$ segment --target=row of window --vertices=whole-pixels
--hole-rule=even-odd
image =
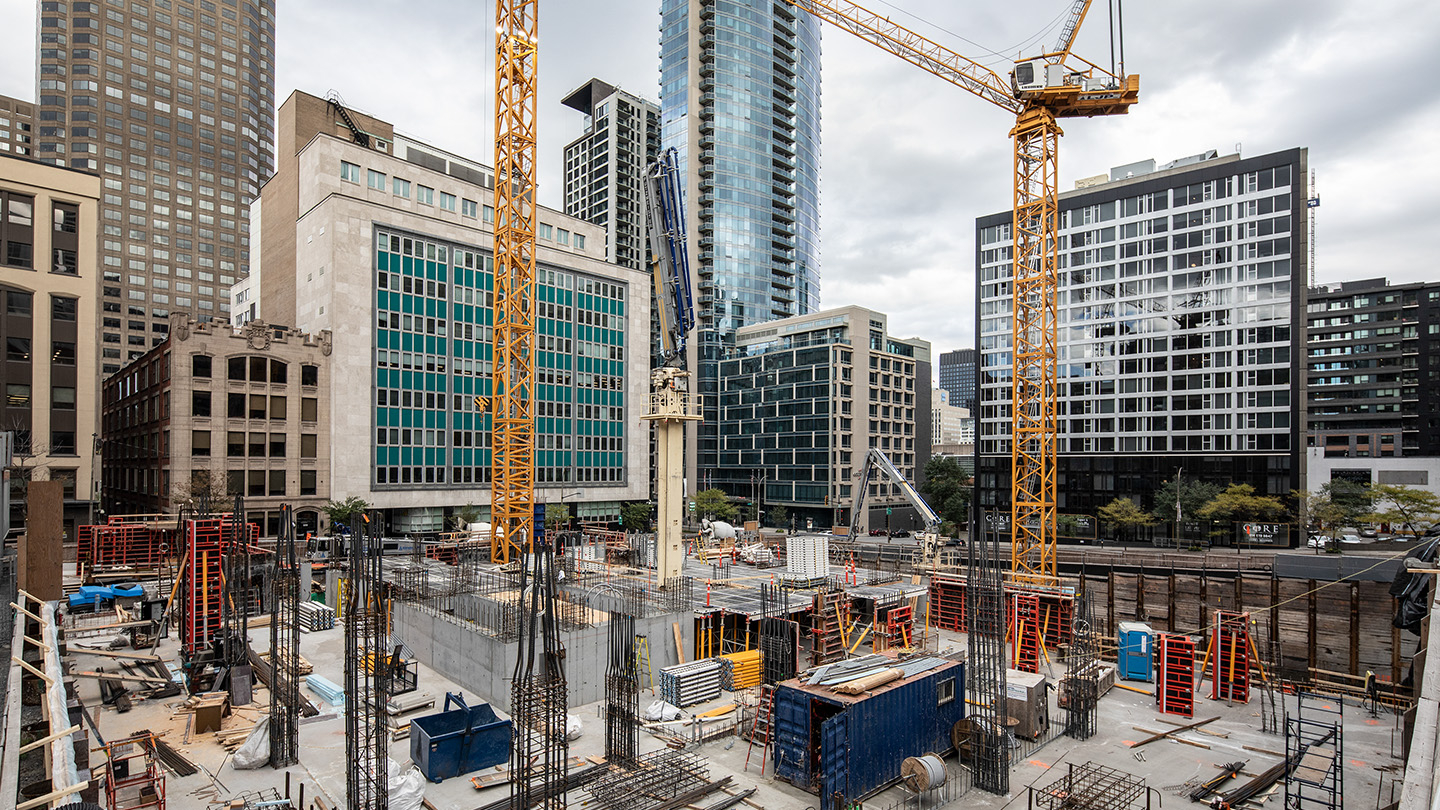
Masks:
[[[231,419],[240,419],[285,421],[288,417],[288,398],[284,396],[267,396],[263,394],[232,393],[227,393],[226,416]],[[192,416],[199,418],[208,418],[212,416],[212,393],[208,391],[192,391]],[[310,397],[301,397],[301,422],[318,422],[318,399]]]
[[[287,451],[287,435],[282,433],[271,433],[226,431],[226,456],[232,458],[285,458]],[[192,430],[191,452],[193,456],[211,456],[211,430]],[[313,459],[317,457],[318,438],[316,434],[300,434],[300,459]]]

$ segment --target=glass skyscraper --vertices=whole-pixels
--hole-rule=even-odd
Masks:
[[[702,477],[718,463],[718,361],[734,343],[735,331],[741,326],[815,312],[818,307],[818,182],[820,131],[820,21],[781,0],[661,0],[661,110],[662,146],[678,149],[686,179],[687,228],[696,269],[699,321],[691,367],[696,373],[704,414],[692,456]]]

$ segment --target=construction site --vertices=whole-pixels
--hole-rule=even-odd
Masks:
[[[171,514],[113,515],[61,538],[57,486],[32,485],[26,531],[0,574],[13,608],[0,745],[0,805],[32,808],[396,808],[668,810],[1008,807],[1116,810],[1177,806],[1320,809],[1429,806],[1433,792],[1440,672],[1422,667],[1431,634],[1433,548],[1326,555],[1304,550],[1224,552],[1059,546],[1056,529],[1056,219],[1058,119],[1121,115],[1139,99],[1139,77],[1070,54],[1091,2],[1074,2],[1058,45],[1000,75],[851,3],[791,0],[792,7],[853,33],[1015,116],[1013,477],[1004,514],[975,514],[959,537],[942,537],[940,517],[880,450],[870,447],[848,526],[791,534],[689,521],[684,511],[686,430],[702,416],[686,365],[694,317],[678,158],[671,151],[650,168],[646,197],[662,358],[643,417],[655,430],[656,531],[548,530],[535,478],[535,116],[538,45],[535,2],[497,2],[494,393],[474,401],[494,422],[489,524],[440,536],[384,537],[379,515],[360,508],[332,521],[324,540],[298,532],[288,506],[281,512],[278,540],[263,542],[240,497]],[[925,527],[906,541],[861,536],[866,494],[881,479],[903,492]]]

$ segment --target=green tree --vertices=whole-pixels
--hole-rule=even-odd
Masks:
[[[360,515],[369,510],[370,506],[366,501],[357,496],[352,496],[342,501],[328,501],[323,508],[332,527],[336,522],[343,523],[354,531],[359,532]]]
[[[472,504],[467,504],[455,511],[453,518],[456,525],[459,530],[464,530],[471,524],[479,521],[479,518],[482,513],[480,508]]]
[[[1369,490],[1373,497],[1374,508],[1365,517],[1374,522],[1390,524],[1394,527],[1405,526],[1416,538],[1440,522],[1440,497],[1429,491],[1403,485],[1379,484],[1371,486]]]
[[[1133,531],[1139,527],[1155,525],[1157,521],[1153,515],[1143,510],[1137,502],[1130,498],[1120,497],[1099,508],[1098,513],[1099,519],[1118,528],[1117,540],[1128,531]]]
[[[1157,521],[1167,523],[1174,522],[1176,518],[1176,504],[1178,499],[1184,519],[1194,519],[1201,508],[1211,501],[1225,489],[1220,485],[1192,478],[1182,477],[1177,484],[1177,479],[1166,480],[1154,494],[1155,506],[1151,513]]]
[[[781,505],[776,505],[770,507],[766,512],[767,521],[771,527],[778,528],[788,528],[790,519],[787,509]]]
[[[696,510],[698,516],[734,523],[739,519],[740,513],[738,508],[729,501],[725,493],[717,487],[697,492],[695,496]]]
[[[201,469],[192,471],[190,479],[178,481],[172,487],[172,503],[193,510],[204,510],[208,515],[226,511],[233,507],[234,493],[229,492],[227,477],[221,473]]]
[[[621,519],[624,529],[628,531],[649,531],[651,525],[652,507],[649,502],[630,502],[623,505],[621,509]]]
[[[546,505],[545,512],[545,528],[549,531],[558,531],[565,528],[568,524],[570,519],[569,505],[562,503],[551,503]]]
[[[1320,487],[1320,494],[1334,508],[1330,510],[1334,518],[1326,522],[1337,527],[1348,526],[1360,521],[1373,511],[1375,493],[1370,485],[1346,479],[1333,479]]]
[[[1227,488],[1211,499],[1195,513],[1199,516],[1208,520],[1231,521],[1263,520],[1272,521],[1285,517],[1288,511],[1281,500],[1274,497],[1256,495],[1254,487],[1248,484],[1232,484]]]
[[[967,524],[973,492],[973,481],[955,458],[937,456],[930,459],[924,467],[924,482],[919,489],[928,504],[939,514],[943,521],[962,526]]]

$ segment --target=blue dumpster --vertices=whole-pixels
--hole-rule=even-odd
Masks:
[[[1121,622],[1118,626],[1118,662],[1119,677],[1126,680],[1150,682],[1153,678],[1152,667],[1154,632],[1148,624],[1137,622]]]
[[[487,702],[468,707],[461,694],[447,692],[443,712],[411,720],[411,759],[428,780],[438,783],[445,779],[508,762],[510,757],[512,726],[511,720],[500,720]],[[452,711],[452,703],[459,707]]]

